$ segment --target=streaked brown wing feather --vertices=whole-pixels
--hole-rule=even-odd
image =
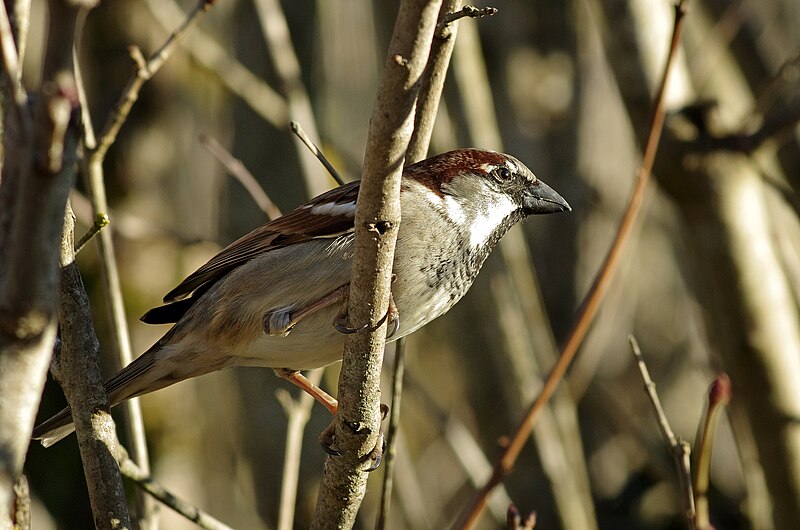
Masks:
[[[209,286],[217,281],[230,271],[262,253],[278,248],[316,238],[333,237],[353,230],[354,217],[346,215],[314,215],[309,212],[314,206],[325,203],[344,204],[356,201],[360,182],[355,181],[344,185],[320,195],[301,207],[256,229],[232,243],[189,276],[175,288],[165,295],[164,302],[168,303],[183,299],[202,286]]]

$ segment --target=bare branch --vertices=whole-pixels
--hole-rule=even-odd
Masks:
[[[114,448],[118,443],[99,366],[99,343],[94,331],[89,303],[78,268],[74,260],[75,255],[73,234],[74,222],[72,211],[68,205],[64,222],[64,233],[61,245],[61,278],[59,292],[59,322],[61,333],[61,347],[54,375],[61,385],[71,409],[95,523],[100,528],[130,528],[130,519],[120,472],[113,455]]]
[[[644,387],[652,406],[668,451],[674,460],[682,499],[688,524],[693,527],[695,512],[695,497],[692,490],[691,472],[689,461],[690,451],[688,443],[677,438],[671,428],[656,391],[656,386],[651,378],[635,336],[629,335],[629,342],[643,381]]]
[[[340,185],[346,184],[345,182],[337,171],[327,159],[322,152],[313,142],[297,121],[291,121],[290,126],[291,130],[323,165],[333,179]]]
[[[239,181],[259,208],[264,212],[268,219],[272,220],[282,215],[280,210],[272,201],[246,166],[238,159],[232,156],[225,147],[212,137],[205,135],[200,135],[200,143],[225,167],[229,174]]]
[[[430,54],[421,84],[414,129],[406,157],[407,162],[412,163],[425,159],[428,150],[431,137],[451,56],[456,41],[457,25],[449,25],[443,22],[447,15],[458,9],[464,0],[445,0],[440,10],[440,19],[431,48]]]
[[[34,114],[32,135],[23,134],[17,141],[23,147],[18,154],[22,160],[16,205],[8,239],[4,243],[4,271],[0,288],[0,434],[0,508],[0,527],[10,526],[8,507],[12,506],[13,486],[21,472],[56,335],[56,290],[58,279],[58,260],[55,251],[61,238],[63,215],[68,193],[75,179],[77,139],[73,112],[77,105],[72,68],[72,51],[76,19],[80,4],[50,0],[50,10],[60,22],[50,26],[44,65],[41,92]]]
[[[496,462],[492,476],[482,489],[477,492],[462,512],[454,528],[471,528],[476,522],[492,489],[510,472],[525,444],[537,417],[552,396],[574,358],[605,295],[622,253],[640,213],[644,195],[650,180],[651,171],[664,122],[664,97],[672,66],[677,51],[688,1],[681,0],[675,7],[675,18],[669,51],[661,80],[654,101],[649,131],[642,162],[639,168],[633,190],[615,238],[602,266],[580,307],[579,313],[556,363],[545,381],[541,392],[529,408],[500,459]]]
[[[92,226],[79,240],[74,249],[75,254],[78,254],[93,237],[103,228],[108,225],[110,221],[108,215],[102,212],[96,215],[95,220]]]
[[[446,13],[439,23],[437,29],[441,30],[445,27],[462,18],[468,17],[471,18],[480,18],[497,14],[499,10],[493,7],[478,8],[471,5],[466,5],[459,11]]]
[[[122,474],[131,480],[151,496],[189,520],[195,523],[198,527],[208,530],[234,530],[195,506],[177,497],[165,488],[131,460],[123,447],[119,445],[115,455]]]
[[[406,340],[402,338],[396,341],[394,367],[392,375],[392,387],[390,413],[387,434],[387,447],[384,457],[384,477],[381,494],[381,500],[375,526],[376,530],[382,530],[386,527],[391,501],[396,452],[396,437],[399,426],[402,393],[405,356]]]
[[[401,2],[371,120],[355,222],[355,251],[348,309],[349,326],[368,324],[370,330],[347,335],[338,392],[339,407],[334,426],[336,447],[342,456],[328,458],[313,522],[312,528],[351,527],[366,488],[366,460],[377,444],[380,426],[379,403],[379,383],[386,332],[386,319],[390,290],[390,277],[400,217],[399,199],[400,177],[413,126],[418,84],[428,58],[441,0],[406,0]]]

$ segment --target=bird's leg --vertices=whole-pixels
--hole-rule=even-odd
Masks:
[[[272,310],[264,314],[263,321],[263,327],[266,334],[272,336],[285,336],[289,334],[294,326],[304,318],[320,310],[341,302],[346,301],[349,290],[349,283],[336,289],[319,299],[304,307],[294,310],[287,308]]]
[[[388,311],[378,322],[373,329],[367,324],[357,328],[352,328],[348,326],[346,322],[347,314],[347,303],[349,292],[345,296],[344,303],[339,313],[334,321],[334,327],[341,333],[346,334],[350,334],[369,329],[372,331],[381,325],[388,319],[388,325],[389,331],[387,334],[387,339],[392,337],[399,329],[400,325],[400,317],[399,312],[393,298],[393,295],[390,291]],[[392,284],[396,280],[397,275],[393,273],[391,279]]]
[[[288,369],[274,369],[274,373],[279,377],[288,381],[307,393],[324,406],[335,416],[338,411],[338,401],[308,379],[300,371]],[[341,454],[335,447],[335,420],[320,434],[319,443],[324,452],[332,456],[340,456]],[[380,465],[386,445],[386,441],[381,428],[375,447],[367,456],[371,463],[365,471],[370,472],[376,470]],[[379,410],[382,420],[386,418],[389,409],[386,404],[381,403]]]
[[[338,408],[338,401],[322,389],[313,383],[300,372],[296,370],[286,369],[273,369],[274,373],[279,377],[288,381],[310,395],[334,415],[336,415]]]

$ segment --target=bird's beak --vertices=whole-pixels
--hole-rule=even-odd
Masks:
[[[526,215],[558,213],[572,210],[568,203],[555,191],[539,179],[533,185],[529,187],[524,191],[523,202],[523,208]]]

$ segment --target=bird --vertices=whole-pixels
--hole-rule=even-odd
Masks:
[[[328,365],[342,359],[344,333],[359,331],[343,325],[354,250],[354,223],[359,184],[356,180],[326,192],[234,241],[164,296],[164,305],[152,309],[140,318],[147,324],[174,324],[161,339],[104,384],[110,406],[193,377],[235,366],[267,367],[315,395],[299,371]],[[447,312],[466,294],[493,248],[510,228],[530,215],[571,211],[569,204],[514,156],[482,149],[463,148],[434,156],[403,168],[400,193],[401,215],[393,266],[387,342],[404,337]],[[34,428],[33,437],[48,447],[74,431],[69,407]],[[335,401],[317,396],[330,410],[335,411]]]

